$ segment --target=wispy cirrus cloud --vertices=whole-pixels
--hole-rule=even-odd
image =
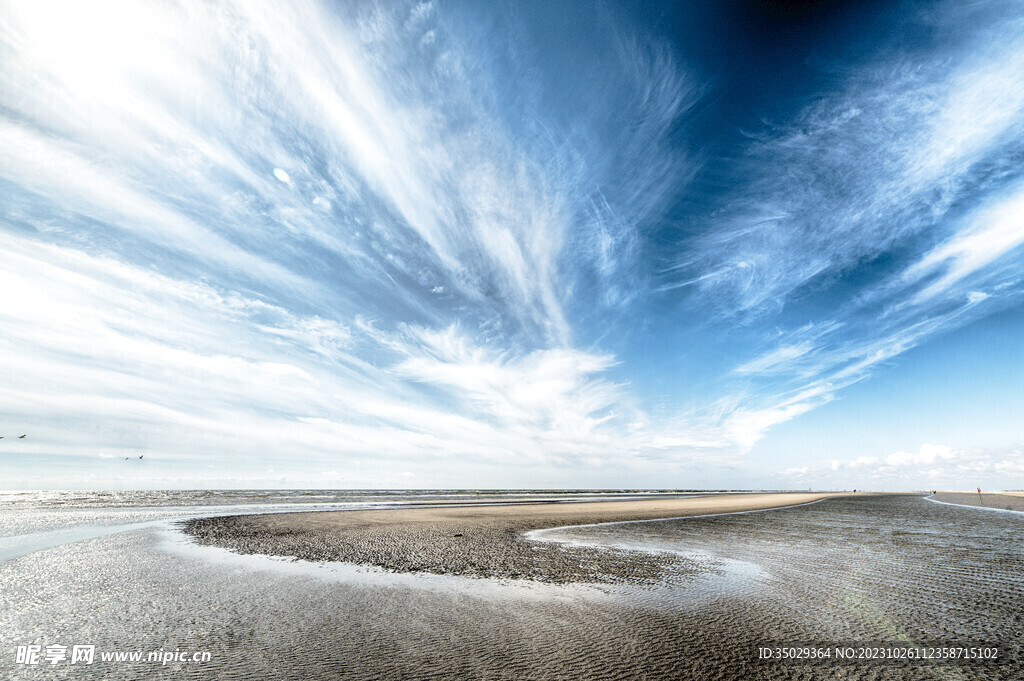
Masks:
[[[1024,78],[1024,59],[1017,48],[1020,38],[1019,22],[1007,22],[1004,30],[977,36],[972,44],[958,46],[959,55],[927,53],[893,66],[890,59],[847,75],[845,90],[805,109],[797,122],[760,131],[749,148],[751,183],[721,229],[699,236],[677,268],[699,275],[687,281],[715,299],[725,313],[751,313],[778,309],[810,282],[835,280],[884,252],[908,248],[907,241],[927,230],[948,234],[950,212],[979,200],[990,201],[991,190],[1013,182],[1018,173],[1009,161],[1020,150],[1022,125],[1019,82]],[[979,55],[973,49],[980,41],[987,41]]]
[[[973,285],[987,286],[991,288],[1014,282],[1019,276],[1019,264],[1016,259],[1004,263],[993,272],[990,268],[979,281],[974,275],[985,268],[996,263],[1019,248],[1024,241],[1024,184],[1017,183],[999,197],[995,198],[963,219],[964,227],[947,240],[939,244],[901,274],[903,281],[906,285],[921,282],[925,285],[913,295],[909,303],[920,305],[942,294],[956,291],[966,279]],[[971,291],[968,295],[968,302],[981,302],[988,294]]]
[[[752,133],[739,180],[743,189],[711,218],[716,226],[682,243],[682,254],[666,274],[661,290],[682,295],[720,318],[751,327],[747,359],[736,364],[733,374],[757,398],[742,408],[766,422],[784,419],[792,395],[813,391],[821,404],[935,334],[963,325],[1019,299],[1022,269],[1015,255],[1024,239],[1018,158],[1024,146],[1022,26],[1016,8],[986,5],[962,12],[999,15],[1000,21],[991,23],[934,8],[917,17],[950,41],[940,49],[931,44],[918,50],[882,51],[861,65],[836,71],[840,87],[803,108],[795,121],[772,124]]]
[[[0,279],[14,301],[1,314],[5,326],[2,398],[8,418],[47,434],[42,444],[53,454],[90,457],[97,448],[143,448],[158,462],[162,457],[183,461],[212,457],[236,466],[249,458],[255,445],[269,456],[385,461],[413,458],[424,462],[461,456],[509,466],[587,456],[595,461],[608,459],[605,447],[617,431],[601,427],[625,396],[617,386],[594,377],[606,368],[611,358],[564,349],[539,351],[520,357],[496,356],[453,328],[441,331],[413,328],[387,333],[361,322],[345,327],[317,317],[302,317],[258,299],[223,293],[210,285],[169,279],[132,266],[29,240],[7,239],[8,268]]]
[[[664,203],[680,173],[679,155],[663,138],[696,96],[666,49],[610,34],[613,55],[595,69],[607,89],[624,98],[595,112],[544,109],[542,87],[514,69],[526,104],[509,112],[502,73],[470,50],[483,40],[503,49],[500,29],[460,24],[430,3],[385,3],[355,7],[261,3],[111,3],[86,10],[72,2],[5,6],[3,88],[4,286],[17,300],[0,314],[6,329],[4,408],[11,417],[51,433],[43,444],[59,455],[145,445],[158,461],[213,456],[238,463],[258,449],[267,457],[334,460],[337,455],[399,461],[466,455],[476,461],[564,461],[581,455],[599,461],[635,406],[626,389],[600,377],[616,361],[606,354],[575,349],[566,307],[574,297],[589,298],[580,277],[627,284],[619,293],[596,296],[600,305],[617,305],[630,296],[639,271],[635,230]],[[612,112],[636,132],[618,140],[605,116]]]

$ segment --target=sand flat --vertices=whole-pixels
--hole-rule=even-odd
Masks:
[[[498,519],[535,524],[537,529],[550,526],[676,517],[767,509],[813,502],[846,493],[786,493],[725,493],[669,499],[651,499],[620,501],[566,502],[559,501],[530,504],[482,504],[470,506],[456,506],[353,511],[293,513],[257,516],[266,527],[310,528],[339,527],[354,527],[383,524],[446,522],[465,522],[476,524]]]
[[[338,561],[375,566],[398,572],[418,572],[553,582],[624,582],[637,583],[660,580],[672,572],[684,572],[689,568],[675,556],[650,556],[641,561],[628,552],[602,550],[591,547],[568,547],[526,539],[526,531],[571,525],[649,520],[751,511],[807,504],[844,493],[750,493],[746,494],[717,494],[670,499],[500,505],[252,515],[197,519],[188,522],[185,530],[201,543],[224,547],[241,553],[278,555],[316,561]]]
[[[931,496],[935,500],[947,503],[984,508],[988,508],[1024,512],[1024,493],[1006,493],[1002,492],[996,493],[959,492],[943,491]]]

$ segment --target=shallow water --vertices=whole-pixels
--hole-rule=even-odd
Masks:
[[[182,518],[215,515],[301,511],[367,509],[436,504],[521,503],[544,501],[576,502],[598,500],[649,498],[663,493],[622,493],[612,492],[439,490],[415,491],[370,490],[366,491],[294,490],[169,490],[165,491],[116,491],[100,492],[66,491],[0,492],[0,562],[34,551],[148,526],[159,525]]]
[[[705,565],[702,578],[645,588],[562,586],[449,577],[392,574],[355,566],[310,564],[232,554],[219,549],[191,545],[168,521],[174,510],[133,509],[130,517],[157,524],[30,552],[0,564],[0,677],[16,679],[248,679],[545,679],[688,678],[1024,679],[1019,661],[963,663],[885,662],[795,664],[758,661],[756,647],[773,643],[854,643],[862,640],[976,642],[1005,646],[1024,626],[1024,550],[1019,539],[1024,517],[928,503],[918,496],[831,500],[797,508],[739,515],[582,528],[558,533],[559,539],[681,553]],[[95,663],[17,664],[17,646],[37,645],[95,645]],[[150,651],[210,653],[209,662],[145,661]],[[122,511],[93,510],[92,525],[123,524]],[[101,652],[143,652],[143,661],[100,661]],[[60,520],[42,519],[43,526],[58,530]]]
[[[435,503],[465,501],[536,501],[550,499],[579,501],[624,498],[649,498],[657,496],[688,496],[675,491],[645,491],[515,490],[139,490],[83,491],[68,490],[64,491],[0,491],[0,511],[37,509],[130,508],[201,506],[205,507],[320,503],[343,504],[366,503]]]

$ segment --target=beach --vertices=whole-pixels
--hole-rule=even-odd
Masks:
[[[942,491],[935,494],[930,498],[945,503],[1020,512],[1024,512],[1024,493],[1016,492],[982,493],[959,491]]]
[[[858,494],[833,498],[777,497],[778,509],[753,510],[765,502],[747,494],[657,500],[637,506],[631,501],[470,506],[483,498],[427,507],[380,510],[242,516],[223,508],[199,525],[194,517],[53,546],[1,561],[0,676],[13,679],[312,679],[316,680],[427,679],[447,681],[507,679],[788,680],[1021,679],[1019,636],[1024,568],[1019,515],[930,502],[921,494]],[[27,645],[94,645],[98,651],[179,651],[209,654],[207,662],[100,661],[90,665],[17,665],[13,651]],[[940,646],[980,646],[999,651],[998,659],[764,659],[758,651],[772,649],[925,650]],[[465,556],[467,543],[484,546],[471,560],[422,555],[423,568],[325,560],[326,552],[368,550],[354,538],[391,549],[375,554],[386,564],[443,532],[453,535],[443,551]],[[541,574],[512,576],[524,567],[514,540],[492,538],[527,532],[521,542],[567,558],[546,557],[535,564]],[[31,511],[35,524],[53,526],[69,512]],[[230,529],[199,539],[182,531],[183,526]],[[320,550],[316,560],[297,559],[284,549]],[[508,566],[486,554],[509,547],[514,542]],[[124,511],[93,510],[87,516],[123,519]],[[674,520],[646,521],[640,516],[696,514]],[[707,516],[705,506],[749,512]],[[641,521],[597,524],[603,518]],[[232,540],[241,550],[223,548]]]

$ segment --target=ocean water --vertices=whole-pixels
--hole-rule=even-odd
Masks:
[[[543,539],[633,550],[640,561],[649,552],[671,552],[702,567],[701,577],[645,587],[568,585],[388,573],[374,568],[235,555],[221,549],[196,546],[177,529],[177,520],[203,514],[506,500],[599,498],[597,494],[372,491],[335,493],[293,492],[32,493],[0,496],[0,672],[0,678],[21,679],[742,679],[1009,679],[1024,678],[1016,652],[1024,618],[1024,515],[933,504],[920,497],[883,497],[830,500],[796,508],[704,518],[584,527],[547,532]],[[834,645],[874,641],[989,645],[1003,651],[998,662],[787,664],[757,660],[757,647],[778,643]],[[93,662],[71,660],[76,645],[83,656],[92,648]],[[27,662],[34,645],[37,664]]]

